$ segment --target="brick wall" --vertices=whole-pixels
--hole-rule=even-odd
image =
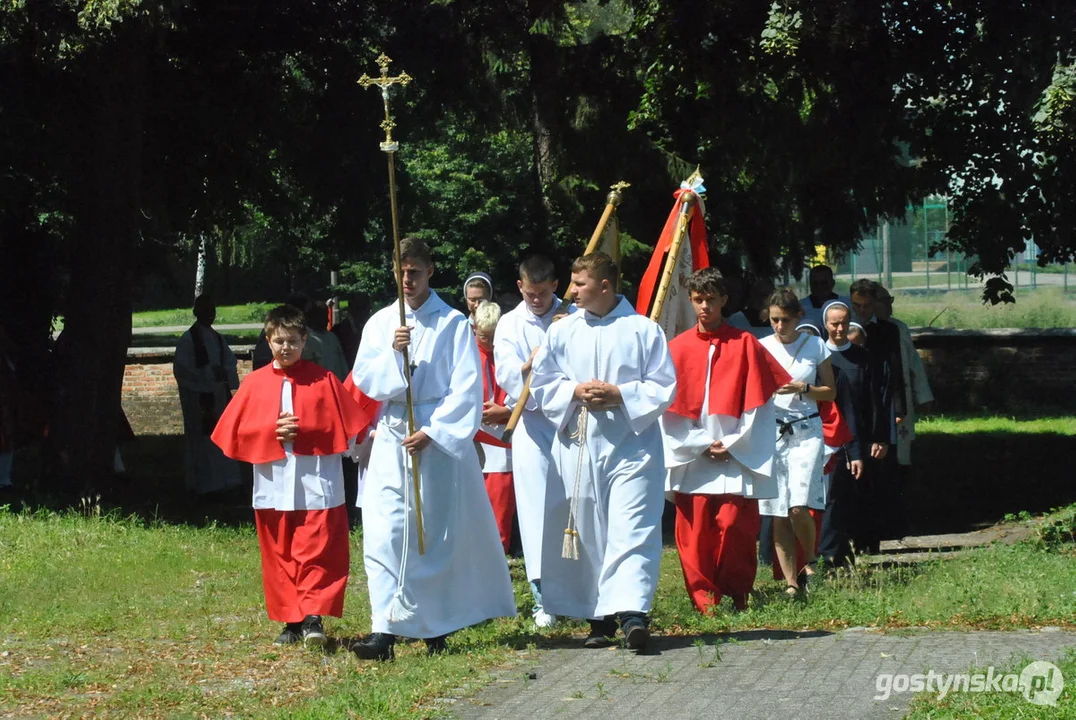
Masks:
[[[974,411],[1011,412],[1029,406],[1051,408],[1076,414],[1076,330],[1057,330],[916,330],[912,334],[924,362],[936,400],[936,412]],[[172,367],[173,352],[169,349],[133,349],[129,352],[123,387],[123,405],[136,434],[176,434],[182,432],[182,417]],[[250,371],[250,345],[233,348],[239,360],[240,378]]]
[[[926,367],[939,412],[968,411],[1015,412],[1028,407],[1047,408],[1068,413],[1076,412],[1076,352],[1076,329],[1038,330],[998,329],[977,331],[961,330],[913,331],[913,338]]]
[[[123,408],[136,434],[141,435],[183,434],[182,415],[176,382],[172,370],[174,350],[166,348],[132,348],[129,352],[123,383]],[[250,346],[237,346],[233,348],[238,360],[238,371],[241,380],[251,369]]]

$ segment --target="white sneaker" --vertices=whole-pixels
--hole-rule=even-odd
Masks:
[[[538,609],[533,615],[534,622],[537,628],[546,629],[553,627],[557,622],[558,618],[554,615],[545,612],[544,609]]]

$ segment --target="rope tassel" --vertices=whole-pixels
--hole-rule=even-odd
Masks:
[[[580,444],[577,463],[577,468],[574,486],[569,508],[569,515],[562,545],[562,559],[579,560],[579,533],[577,529],[578,521],[578,509],[580,489],[585,451],[588,411],[585,407],[580,410],[576,431],[571,435],[571,439],[579,439]]]
[[[564,539],[562,545],[562,558],[566,559],[575,560],[579,560],[579,554],[578,539],[579,535],[578,531],[566,527],[564,534]]]

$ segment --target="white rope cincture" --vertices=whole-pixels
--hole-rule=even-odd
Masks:
[[[401,558],[396,591],[385,613],[386,620],[391,623],[397,623],[404,622],[412,618],[417,607],[406,599],[404,592],[407,560],[409,551],[411,504],[411,491],[408,480],[412,474],[410,456],[406,449],[401,448],[404,453],[403,489],[405,509]]]
[[[581,482],[586,449],[586,443],[587,421],[589,413],[587,407],[582,407],[578,417],[576,431],[569,436],[573,440],[579,439],[579,449],[577,459],[577,468],[572,496],[570,501],[568,521],[562,545],[562,559],[579,560],[578,508]]]

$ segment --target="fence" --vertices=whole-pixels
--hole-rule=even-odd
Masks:
[[[949,251],[931,253],[930,248],[942,240],[948,231],[950,219],[948,199],[944,197],[929,197],[920,204],[908,207],[904,222],[894,221],[880,223],[874,235],[863,238],[859,251],[827,262],[835,269],[838,287],[846,287],[852,280],[863,277],[874,278],[889,288],[914,294],[953,291],[982,292],[980,281],[967,275],[967,268],[975,262],[975,257]],[[1065,291],[1076,290],[1076,276],[1070,289],[1069,263],[1038,267],[1039,247],[1031,240],[1023,252],[1019,253],[1007,275],[1016,292],[1043,287],[1058,287]],[[798,285],[806,292],[806,272]],[[821,251],[817,260],[822,263],[825,253]]]

